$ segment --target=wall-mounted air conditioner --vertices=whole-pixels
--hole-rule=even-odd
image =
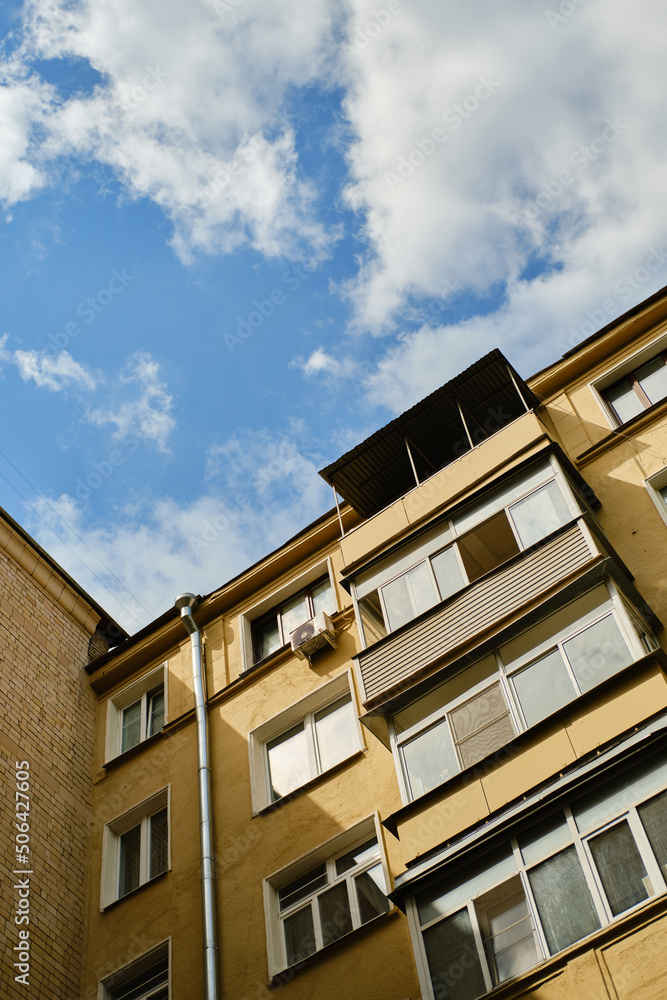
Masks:
[[[290,637],[292,651],[301,658],[309,658],[316,651],[328,645],[334,648],[336,647],[335,630],[330,618],[326,613],[322,612],[317,615],[291,632]]]

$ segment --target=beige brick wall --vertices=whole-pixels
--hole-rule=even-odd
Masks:
[[[0,552],[0,871],[0,995],[7,1000],[26,997],[71,1000],[78,998],[85,932],[86,869],[92,801],[91,776],[95,700],[83,668],[88,660],[89,632],[73,620],[54,599],[5,552]],[[18,865],[15,852],[15,763],[29,761],[30,787],[29,866]],[[19,930],[29,931],[30,970],[27,985],[15,982]],[[15,925],[19,896],[15,884],[22,878],[29,878],[29,924]],[[13,872],[25,866],[33,875],[14,876]]]

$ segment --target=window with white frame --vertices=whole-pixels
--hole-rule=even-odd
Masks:
[[[651,406],[667,397],[667,352],[661,350],[659,354],[625,374],[617,381],[600,391],[618,425],[622,425]]]
[[[102,984],[102,1000],[169,1000],[169,942],[167,941],[135,961],[105,979]]]
[[[456,983],[456,1000],[473,1000],[509,979],[566,948],[666,890],[667,865],[667,757],[664,753],[626,772],[520,833],[477,868],[469,869],[464,875],[454,874],[418,893],[409,905],[410,918],[417,931],[425,996],[436,999],[453,995],[449,989]]]
[[[524,731],[629,665],[657,645],[636,611],[629,609],[611,583],[596,587],[531,628],[394,715],[390,728],[392,743],[404,799],[410,801],[507,744],[518,733]]]
[[[110,760],[160,732],[163,728],[165,717],[165,665],[162,664],[109,699],[107,713],[107,730],[106,759]]]
[[[645,479],[645,483],[647,490],[661,517],[667,524],[667,467]]]
[[[244,670],[288,646],[292,632],[322,611],[331,616],[338,610],[329,561],[317,564],[240,616],[240,634],[242,638]]]
[[[387,896],[389,882],[377,817],[372,816],[264,881],[264,889],[270,971],[272,975],[301,961],[387,912],[390,908]]]
[[[547,459],[489,492],[449,520],[445,520],[354,578],[353,585],[364,644],[368,645],[411,620],[567,523],[579,513],[573,494],[562,473]]]
[[[253,805],[255,813],[284,797],[358,752],[364,747],[352,685],[350,673],[346,671],[249,733],[249,744]]]
[[[106,825],[104,833],[102,886],[102,908],[119,899],[167,871],[170,866],[169,843],[169,789],[166,788]]]

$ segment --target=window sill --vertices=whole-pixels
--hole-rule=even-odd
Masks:
[[[255,816],[263,816],[272,813],[296,798],[311,791],[316,785],[345,769],[346,766],[361,758],[367,751],[366,747],[362,746],[351,754],[328,769],[312,778],[307,782],[287,794],[256,811]]]
[[[163,730],[149,737],[120,754],[103,763],[103,767],[106,771],[122,764],[131,759],[148,746],[160,741],[163,737]]]
[[[579,466],[587,464],[603,454],[618,443],[626,440],[627,434],[642,430],[656,417],[667,414],[667,399],[663,399],[621,425],[611,430],[595,444],[573,458]]]
[[[268,989],[274,991],[287,983],[298,973],[307,968],[311,967],[319,960],[327,957],[332,954],[335,949],[348,946],[352,937],[356,938],[367,933],[371,933],[373,929],[398,915],[399,910],[390,903],[390,909],[386,912],[375,917],[363,925],[350,931],[337,940],[313,953],[301,961],[274,974],[267,985]]]
[[[115,899],[106,904],[100,910],[104,913],[108,912],[124,901],[139,894],[148,887],[153,885],[162,880],[169,874],[169,869],[153,877],[122,896]]]

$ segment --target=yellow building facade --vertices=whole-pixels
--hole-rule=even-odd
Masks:
[[[86,678],[97,713],[90,745],[92,785],[86,878],[87,924],[80,992],[82,1000],[259,1000],[277,992],[288,1000],[349,996],[359,1000],[475,1000],[478,996],[654,1000],[663,996],[666,965],[661,945],[667,928],[667,694],[665,642],[667,539],[667,293],[648,300],[525,382],[495,350],[322,471],[339,499],[334,510],[212,594],[180,597],[177,607],[86,666]]]

